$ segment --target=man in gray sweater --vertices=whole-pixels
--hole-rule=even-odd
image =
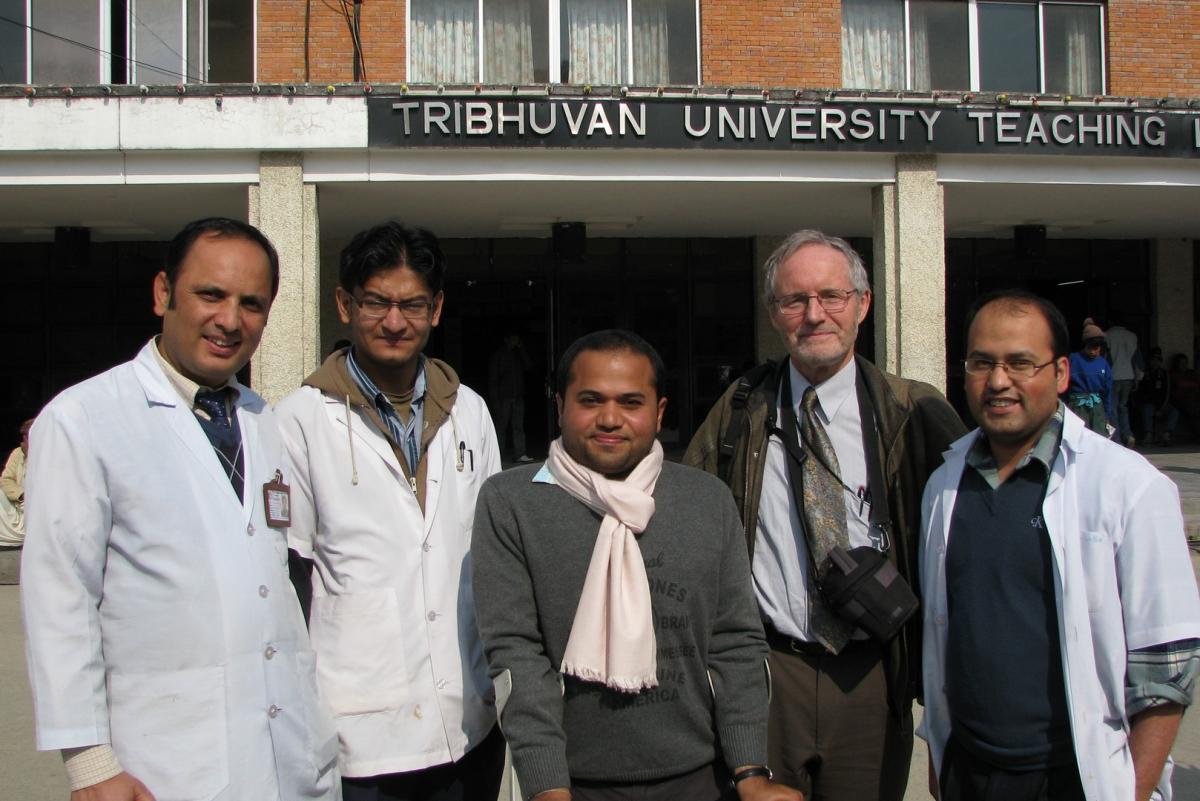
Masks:
[[[500,720],[525,797],[548,801],[596,801],[636,796],[650,801],[687,800],[803,801],[799,792],[773,783],[765,765],[767,708],[766,645],[752,593],[743,533],[729,491],[718,479],[697,470],[664,461],[656,437],[665,407],[662,359],[642,338],[625,331],[602,331],[583,337],[568,348],[559,365],[557,398],[562,436],[552,444],[547,461],[494,475],[482,488],[477,505],[471,557],[478,622],[492,675],[512,688]]]

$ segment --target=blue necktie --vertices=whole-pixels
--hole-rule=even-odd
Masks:
[[[200,389],[195,396],[195,406],[206,413],[210,419],[206,420],[198,414],[197,419],[213,447],[239,499],[242,499],[244,489],[242,443],[236,416],[231,417],[228,412],[228,389],[210,390]]]

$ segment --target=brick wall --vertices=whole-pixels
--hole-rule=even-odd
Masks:
[[[1200,4],[1191,0],[1109,0],[1107,7],[1108,40],[1107,44],[1108,90],[1110,94],[1136,96],[1200,96]]]
[[[841,21],[839,0],[794,0],[790,2],[747,0],[701,0],[701,57],[702,83],[709,85],[775,86],[821,88],[841,86]]]
[[[349,30],[338,0],[258,0],[258,80],[264,82],[303,82],[305,78],[305,8],[309,10],[309,79],[311,83],[350,82],[353,78],[353,52]],[[406,0],[363,0],[361,7],[361,35],[367,79],[372,82],[400,82],[404,81]],[[352,2],[346,5],[353,12]]]

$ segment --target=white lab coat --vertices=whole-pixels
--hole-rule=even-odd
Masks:
[[[1088,801],[1128,801],[1134,797],[1135,775],[1128,742],[1129,722],[1125,713],[1124,684],[1128,651],[1200,636],[1200,602],[1186,542],[1176,486],[1138,454],[1088,431],[1078,416],[1067,413],[1058,457],[1054,462],[1042,510],[1053,553],[1055,591],[1072,734],[1084,791]],[[976,436],[974,431],[952,444],[944,464],[931,477],[924,493],[920,560],[924,627],[923,662],[925,717],[917,733],[929,741],[934,765],[940,767],[950,728],[944,672],[948,615],[946,591],[945,556],[953,508],[968,449]],[[1170,762],[1159,783],[1159,795],[1170,801]],[[1020,654],[1011,655],[1013,670],[1021,669]]]
[[[488,669],[476,625],[470,571],[470,544],[476,497],[483,481],[501,468],[494,430],[485,402],[473,391],[460,385],[453,409],[428,446],[424,515],[388,440],[358,407],[347,412],[347,402],[305,385],[275,406],[292,476],[293,523],[288,535],[290,547],[315,562],[310,627],[320,687],[335,714],[340,738],[339,768],[345,776],[367,776],[415,770],[458,760],[488,734],[496,720]]]
[[[111,743],[124,770],[144,782],[159,801],[286,801],[340,798],[334,726],[317,699],[313,661],[300,609],[287,575],[285,530],[268,527],[263,510],[263,487],[283,465],[282,447],[270,412],[261,398],[240,385],[237,412],[244,445],[245,503],[240,503],[207,437],[158,364],[152,341],[131,361],[64,391],[43,410],[32,430],[27,482],[27,536],[22,568],[22,603],[39,750]]]

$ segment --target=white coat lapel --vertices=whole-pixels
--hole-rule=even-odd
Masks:
[[[363,444],[374,453],[406,484],[407,480],[389,440],[377,429],[375,424],[364,414],[356,410],[351,410],[352,419],[348,420],[345,401],[325,396],[325,409],[339,429],[348,427],[354,442]]]
[[[153,353],[147,350],[155,346],[152,340],[141,352],[135,362],[135,374],[142,386],[152,412],[163,414],[162,422],[176,436],[198,463],[202,471],[220,485],[228,495],[229,500],[238,502],[229,478],[223,468],[208,438],[204,433],[190,408],[184,404],[183,400],[162,372]]]
[[[424,523],[425,535],[430,536],[435,520],[441,519],[437,512],[444,469],[448,467],[445,450],[445,438],[442,431],[439,431],[430,442],[426,455],[427,465],[425,488]],[[443,424],[444,429],[450,422],[448,418]],[[451,447],[457,447],[457,443],[452,443]]]
[[[942,471],[941,502],[941,543],[948,543],[953,509],[956,501],[957,492],[966,464],[966,455],[971,445],[980,434],[975,430],[955,441],[943,455],[946,469]]]
[[[236,412],[241,433],[244,470],[243,483],[243,523],[249,524],[258,501],[261,488],[259,481],[260,477],[269,474],[267,470],[270,466],[259,464],[258,460],[263,457],[262,449],[258,447],[258,419],[257,415],[242,412],[245,395],[243,394],[237,405]]]
[[[1065,568],[1065,544],[1067,536],[1067,524],[1065,510],[1070,502],[1071,488],[1066,483],[1067,474],[1076,452],[1083,450],[1085,446],[1082,420],[1068,411],[1064,418],[1062,438],[1051,469],[1042,508],[1043,518],[1052,547],[1061,589],[1061,583]]]

